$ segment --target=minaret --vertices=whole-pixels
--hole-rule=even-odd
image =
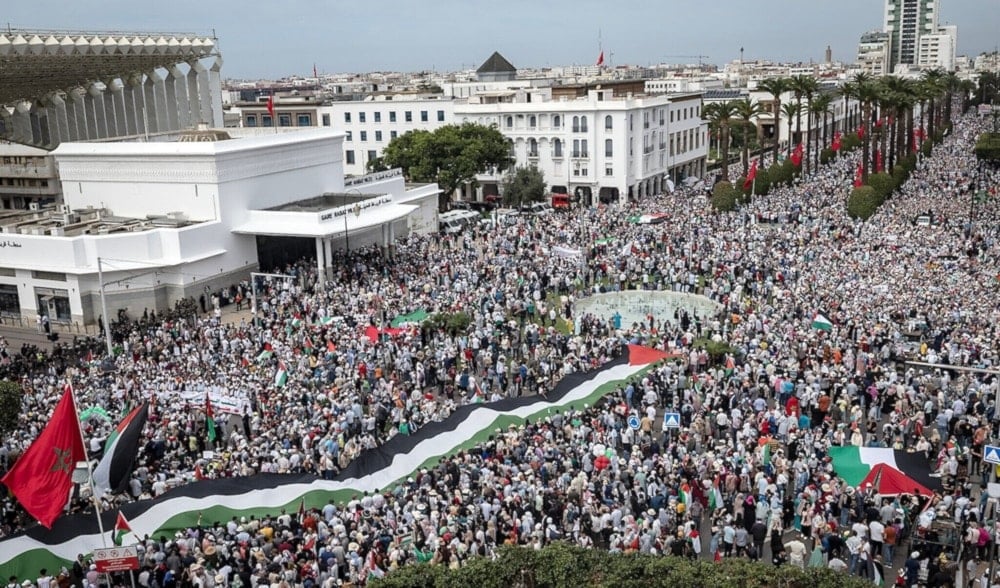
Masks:
[[[828,65],[832,64],[832,49],[830,45],[828,45],[825,51],[825,63]]]

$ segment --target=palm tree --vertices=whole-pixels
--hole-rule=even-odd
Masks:
[[[867,182],[870,169],[871,159],[872,154],[871,147],[871,139],[872,131],[871,126],[873,105],[877,98],[877,89],[875,84],[868,75],[862,78],[863,74],[858,74],[855,79],[855,83],[858,84],[858,91],[857,98],[861,104],[862,112],[862,125],[866,125],[866,132],[864,132],[862,150],[862,181]]]
[[[945,114],[945,119],[949,125],[952,121],[952,110],[954,94],[958,92],[961,81],[955,72],[947,72],[944,77],[944,86],[946,91]]]
[[[906,113],[914,100],[910,97],[913,93],[911,82],[903,78],[894,76],[888,76],[879,81],[882,89],[884,104],[891,113],[886,121],[887,125],[883,132],[892,140],[889,146],[888,153],[884,153],[888,163],[887,169],[891,169],[900,153],[904,147],[901,145],[903,138],[902,130],[905,126]]]
[[[782,105],[782,113],[789,122],[789,127],[791,130],[791,122],[793,119],[797,120],[801,114],[801,108],[796,102],[789,102]],[[791,155],[792,145],[791,137],[787,146],[786,158]]]
[[[702,108],[702,117],[709,121],[709,125],[720,130],[720,139],[718,149],[721,159],[721,169],[723,180],[729,181],[728,169],[729,157],[729,145],[730,141],[729,130],[730,121],[736,116],[736,101],[731,101],[727,102],[711,103]]]
[[[773,96],[772,112],[774,117],[773,136],[774,145],[773,158],[773,163],[777,163],[780,139],[781,99],[782,94],[789,91],[789,79],[784,77],[776,77],[763,80],[758,84],[758,89],[769,93]]]
[[[742,123],[742,167],[744,176],[748,173],[749,165],[749,151],[748,132],[751,126],[757,131],[755,118],[763,112],[763,108],[759,102],[753,102],[748,98],[743,99],[735,102],[735,113]]]
[[[849,129],[854,128],[853,116],[849,113],[850,101],[857,98],[857,84],[849,81],[843,84],[839,89],[838,93],[843,99],[843,118],[844,122],[842,131],[845,135]]]
[[[813,77],[809,75],[797,75],[792,78],[792,88],[795,93],[801,112],[802,110],[801,106],[802,98],[806,98],[807,104],[805,112],[807,117],[807,126],[805,144],[805,163],[804,172],[809,173],[809,163],[811,155],[811,146],[812,132],[813,128],[811,107],[814,96],[817,94],[819,87],[818,81]],[[801,143],[801,129],[797,127],[797,133]],[[801,119],[797,123],[800,125]]]
[[[928,136],[933,136],[937,127],[939,119],[938,112],[939,98],[943,91],[943,84],[944,72],[939,69],[933,69],[924,72],[922,80],[926,89],[929,103],[928,132]]]
[[[817,164],[819,158],[818,153],[827,146],[828,130],[828,118],[831,111],[833,100],[833,95],[829,93],[820,93],[812,102],[810,109],[810,114],[816,117],[817,122],[822,118],[821,135],[820,139],[822,147],[817,149]]]

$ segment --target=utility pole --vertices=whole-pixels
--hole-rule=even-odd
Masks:
[[[103,322],[105,338],[106,350],[109,358],[113,359],[113,352],[111,334],[111,323],[107,308],[105,290],[105,286],[103,278],[102,261],[101,257],[97,257],[98,271],[99,288],[103,317]]]

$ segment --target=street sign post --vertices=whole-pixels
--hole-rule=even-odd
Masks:
[[[637,415],[630,415],[627,422],[629,427],[634,430],[638,430],[640,427],[640,421]]]
[[[665,413],[664,416],[663,428],[680,428],[681,424],[680,413]]]
[[[99,573],[104,573],[135,570],[139,569],[139,560],[137,554],[137,550],[135,546],[123,546],[110,548],[94,549],[94,562]]]
[[[986,462],[997,465],[1000,465],[1000,446],[985,445],[983,452],[983,460]]]

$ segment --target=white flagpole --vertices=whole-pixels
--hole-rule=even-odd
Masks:
[[[79,412],[71,379],[67,377],[67,383],[73,403],[74,409],[74,416],[77,421],[77,425],[81,441],[83,445],[88,474],[88,481],[91,487],[92,499],[99,529],[101,535],[103,546],[107,548],[107,540],[100,514],[99,502],[96,495],[93,476],[93,469],[90,458],[88,453],[86,440],[83,434],[83,430],[79,422]]]

